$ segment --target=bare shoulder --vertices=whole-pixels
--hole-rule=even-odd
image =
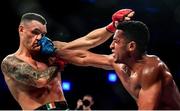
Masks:
[[[155,55],[147,55],[145,58],[145,63],[143,71],[143,75],[148,76],[149,76],[155,79],[156,78],[161,77],[165,74],[169,73],[169,75],[171,75],[168,68],[164,62],[157,56]]]
[[[6,61],[14,57],[14,54],[10,54],[8,55],[4,58],[2,62]]]
[[[147,65],[151,67],[154,67],[156,70],[156,68],[160,70],[169,70],[165,63],[157,56],[155,55],[147,55]]]
[[[17,58],[14,54],[9,54],[11,55],[7,55],[3,60],[1,64],[11,63],[11,64],[20,62],[24,62],[23,61]]]
[[[5,64],[8,63],[9,63],[13,60],[14,56],[14,54],[9,54],[11,55],[7,55],[2,61],[1,66]],[[3,67],[1,67],[1,68],[2,68]]]
[[[159,81],[166,81],[166,80],[170,81],[172,80],[172,76],[169,71],[167,66],[165,64],[158,56],[152,55],[146,55],[144,58],[144,63],[142,67],[143,67],[141,71],[142,71],[141,74],[142,74],[141,77],[141,81],[143,86],[147,86],[148,87],[154,84],[159,83]]]
[[[10,54],[8,55],[2,60],[1,67],[2,72],[4,72],[6,74],[10,68],[10,65],[12,69],[14,67],[15,68],[18,63],[26,63],[21,60],[17,58],[16,58],[14,54]]]
[[[146,55],[145,59],[149,62],[148,63],[153,64],[157,64],[162,61],[160,59],[158,56],[154,55]]]
[[[151,78],[155,80],[155,81],[159,80],[164,81],[165,84],[163,85],[172,85],[173,83],[173,77],[168,67],[159,57],[153,55],[148,57],[150,57],[150,61],[153,61],[152,62],[152,63],[150,62],[150,64],[149,66],[153,69],[151,73],[152,76],[151,77],[149,76]]]

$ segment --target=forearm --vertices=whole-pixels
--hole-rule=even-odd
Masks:
[[[116,12],[112,15],[112,22],[106,26],[105,27],[94,30],[85,36],[68,43],[63,49],[80,49],[87,50],[91,48],[95,47],[103,43],[107,40],[113,35],[116,30],[116,23],[117,23],[121,22],[125,20],[130,20],[130,17],[132,17],[134,13],[131,9],[124,9],[120,10]]]
[[[64,48],[67,44],[68,46],[68,42],[57,41],[53,41],[53,45],[54,43],[55,48],[60,49]]]
[[[94,30],[85,36],[81,37],[80,38],[70,42],[63,47],[63,49],[80,49],[87,50],[91,48],[95,47],[103,43],[109,39],[109,38],[114,34],[109,32],[109,30],[108,32],[104,26],[103,28],[101,28]]]
[[[80,66],[90,66],[94,67],[101,68],[108,70],[112,70],[112,62],[111,64],[112,58],[110,56],[106,55],[102,55],[93,53],[88,51],[82,50],[60,50],[58,51],[57,49],[56,54],[56,56],[61,58],[68,62],[69,63]]]

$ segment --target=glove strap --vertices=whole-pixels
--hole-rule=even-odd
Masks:
[[[114,25],[112,21],[110,24],[106,26],[106,30],[112,33],[113,33],[117,30],[116,29]]]

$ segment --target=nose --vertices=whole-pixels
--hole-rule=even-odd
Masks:
[[[39,40],[43,37],[44,37],[44,34],[40,34],[36,36],[36,39]]]
[[[114,47],[114,41],[112,41],[112,43],[110,45],[110,49],[113,49]]]
[[[42,35],[40,34],[36,36],[36,40],[37,38],[38,40],[42,38]]]

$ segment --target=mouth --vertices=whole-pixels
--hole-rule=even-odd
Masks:
[[[111,51],[113,55],[115,55],[115,51],[113,50]]]
[[[112,57],[115,58],[115,54],[113,53],[112,52]]]
[[[33,48],[36,48],[41,46],[37,43],[35,43],[34,45],[33,43]]]

